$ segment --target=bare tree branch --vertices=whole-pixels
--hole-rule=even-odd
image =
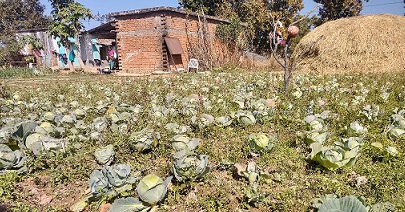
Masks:
[[[284,68],[285,68],[285,64],[282,63],[280,59],[279,59],[277,55],[278,47],[279,43],[276,35],[277,29],[277,23],[271,13],[270,12],[270,16],[272,20],[272,22],[274,27],[273,28],[272,37],[270,38],[271,42],[270,46],[272,53],[272,54],[276,61],[278,63]],[[274,44],[274,49],[273,47]]]
[[[277,53],[279,44],[280,44],[279,37],[280,36],[277,30],[278,24],[279,26],[279,22],[278,20],[276,21],[270,11],[270,15],[271,21],[273,25],[273,31],[271,32],[270,41],[271,41],[270,46],[271,51],[273,56],[277,62],[278,63],[283,67],[284,71],[284,91],[287,96],[288,94],[289,83],[292,78],[294,67],[295,69],[296,61],[298,60],[294,60],[288,55],[288,51],[290,47],[290,40],[293,36],[288,35],[287,39],[285,42],[283,52],[284,50],[284,56],[283,61],[278,57]],[[309,12],[305,16],[289,25],[290,26],[292,26],[298,23],[306,18],[315,10],[321,5],[319,4],[318,4]],[[312,47],[320,38],[317,39],[317,40],[313,42],[309,48],[313,48]],[[306,50],[305,52],[309,51],[310,50]]]
[[[316,4],[318,5],[314,6],[314,8],[310,9],[312,10],[308,12],[305,16],[300,19],[296,21],[291,24],[290,23],[290,27],[292,25],[294,25],[300,22],[306,18],[314,11],[319,7],[322,5],[320,4]]]

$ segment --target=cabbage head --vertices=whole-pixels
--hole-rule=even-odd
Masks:
[[[26,138],[25,145],[28,149],[32,151],[35,155],[38,155],[45,151],[47,151],[63,149],[66,144],[67,144],[67,140],[65,139],[59,139],[48,136],[50,135],[46,135],[35,133],[30,135]]]
[[[78,108],[74,110],[73,113],[77,119],[81,120],[82,119],[86,116],[86,111],[84,109],[80,109]]]
[[[160,138],[160,134],[152,129],[150,129],[146,128],[142,130],[137,132],[132,133],[129,139],[131,141],[133,148],[137,150],[138,151],[143,152],[149,150],[153,147],[156,147]]]
[[[215,118],[215,122],[217,126],[222,127],[227,127],[231,125],[232,123],[232,118],[229,116],[223,116]]]
[[[7,170],[21,170],[24,168],[26,157],[24,153],[22,151],[18,150],[13,151],[11,148],[4,144],[0,144],[0,170],[6,169]]]
[[[366,105],[360,113],[360,117],[363,118],[364,118],[370,121],[376,121],[380,110],[378,105]]]
[[[261,98],[261,99],[251,101],[251,108],[256,111],[265,111],[269,110],[271,105],[270,104],[274,101],[270,99],[265,99]]]
[[[388,138],[392,140],[396,140],[402,138],[404,138],[405,136],[405,129],[402,129],[394,127],[395,128],[390,129],[387,134],[388,134]]]
[[[136,189],[137,192],[141,200],[151,205],[155,205],[164,198],[167,192],[167,187],[170,182],[171,182],[172,176],[169,177],[164,181],[159,177],[155,175],[151,174],[150,174],[141,179]]]
[[[91,129],[97,132],[102,132],[106,130],[108,126],[108,122],[106,117],[97,117],[99,118],[95,118],[90,126]]]
[[[308,131],[307,131],[305,136],[304,141],[306,144],[311,144],[316,142],[321,144],[325,142],[330,136],[330,133],[326,132]]]
[[[103,193],[115,194],[115,192],[124,191],[128,190],[132,189],[132,184],[136,182],[136,178],[130,176],[131,169],[128,165],[124,164],[120,164],[118,165],[110,166],[106,166],[99,170],[95,170],[91,173],[90,178],[90,189],[93,196],[97,196]],[[125,185],[129,185],[128,189]]]
[[[189,180],[194,181],[201,178],[202,177],[209,172],[210,168],[207,166],[208,162],[208,156],[206,155],[197,155],[193,153],[188,153],[190,154],[185,154],[183,157],[176,159],[172,168],[175,178],[179,181],[185,181]]]
[[[0,144],[6,144],[11,142],[11,136],[13,132],[14,131],[12,127],[5,126],[0,129]]]
[[[349,127],[347,131],[347,134],[350,136],[364,135],[368,131],[367,128],[362,125],[356,121],[354,122],[352,122]]]
[[[42,115],[42,120],[49,122],[54,122],[55,116],[56,115],[52,112],[44,112]]]
[[[403,110],[399,111],[399,112],[392,115],[391,118],[394,126],[400,129],[405,129],[405,110]]]
[[[213,124],[215,120],[213,116],[209,114],[200,114],[202,115],[197,115],[193,116],[191,120],[192,122],[192,126],[196,129],[203,129]]]
[[[69,115],[65,115],[61,118],[59,123],[58,124],[63,126],[66,127],[73,127],[77,121],[77,119],[75,115],[71,114]]]
[[[135,179],[129,178],[130,172],[131,174],[131,169],[128,165],[124,164],[118,164],[120,165],[108,166],[104,167],[102,170],[103,175],[107,177],[109,183],[114,187],[120,187],[128,183],[133,183]]]
[[[307,124],[307,129],[310,131],[314,131],[318,132],[325,131],[327,127],[323,120],[324,119],[318,118],[318,117],[314,115],[311,115],[304,118],[304,122],[308,123]]]
[[[49,122],[42,122],[40,125],[35,128],[35,132],[39,133],[40,134],[48,134],[54,137],[56,137],[58,136],[58,132],[56,130],[56,126],[52,124]]]
[[[179,124],[175,123],[169,123],[165,125],[165,129],[170,132],[177,134],[181,134],[186,133],[186,132],[191,130],[192,129],[188,126],[180,126]]]
[[[237,112],[232,114],[231,116],[237,125],[244,126],[244,127],[256,124],[256,120],[252,112],[245,110],[241,110]]]
[[[258,151],[266,151],[271,150],[274,146],[273,141],[274,143],[275,137],[272,135],[269,136],[269,135],[265,133],[254,133],[249,135],[248,140],[249,145],[253,150]]]
[[[90,183],[89,181],[90,186],[90,190],[92,194],[96,196],[102,193],[105,193],[111,191],[111,186],[109,182],[108,183],[108,178],[104,175],[102,171],[98,170],[95,170],[91,173],[90,178]]]
[[[94,154],[96,159],[99,164],[104,164],[111,163],[114,159],[115,154],[114,147],[114,146],[110,144],[110,145],[96,149],[96,150]]]
[[[322,204],[318,211],[318,212],[322,212],[341,211],[345,211],[367,212],[367,209],[356,197],[352,196],[348,196],[338,199],[332,199],[327,201]]]
[[[344,138],[340,139],[343,141],[339,142],[335,142],[335,145],[340,147],[347,151],[353,151],[358,152],[363,144],[363,142],[362,138],[358,137],[351,137],[349,138]]]
[[[310,145],[312,151],[310,155],[310,159],[316,161],[321,164],[324,168],[331,170],[334,170],[343,167],[350,167],[354,164],[357,159],[358,156],[360,155],[356,149],[350,150],[346,150],[342,147],[338,146],[323,147],[322,144],[318,143],[314,143]]]
[[[183,151],[181,150],[191,151],[195,149],[199,144],[200,143],[200,139],[198,138],[190,138],[186,135],[176,135],[171,139],[172,143],[172,147],[176,150],[174,151]]]

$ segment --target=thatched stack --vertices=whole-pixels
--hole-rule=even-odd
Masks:
[[[304,37],[297,46],[293,56],[297,62],[296,70],[315,71],[323,73],[336,72],[351,72],[355,71],[368,72],[376,72],[399,71],[405,72],[405,17],[392,15],[368,15],[341,19],[328,22],[316,28]],[[299,60],[297,55],[302,55]]]

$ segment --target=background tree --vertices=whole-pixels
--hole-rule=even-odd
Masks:
[[[314,0],[314,2],[321,4],[321,6],[319,10],[319,19],[317,23],[316,23],[318,26],[328,21],[335,20],[340,18],[356,16],[360,14],[360,13],[363,8],[363,1],[367,2],[370,0]]]
[[[52,12],[50,13],[55,14],[57,14],[59,10],[64,9],[62,8],[66,8],[68,7],[70,3],[76,3],[76,1],[70,0],[49,0],[51,3],[52,8]]]
[[[190,11],[197,12],[201,13],[201,10],[203,10],[205,15],[215,16],[219,15],[217,13],[219,7],[222,5],[223,1],[221,0],[179,0],[179,5],[185,9]]]
[[[46,27],[49,23],[49,18],[44,15],[44,5],[40,4],[39,0],[2,0],[0,3],[0,65],[5,65],[10,63],[10,61],[14,59],[14,57],[20,54],[19,52],[23,46],[23,44],[18,42],[17,38],[15,33],[20,30],[28,29],[41,28]]]
[[[206,1],[198,0],[179,0],[179,5],[185,9],[194,12],[201,13],[201,8],[204,9],[205,14],[213,15],[231,20],[239,20],[247,25],[244,28],[244,32],[247,36],[249,45],[247,50],[259,53],[269,53],[269,41],[268,36],[273,28],[271,20],[271,16],[285,24],[288,25],[298,18],[298,13],[303,7],[302,0],[238,0],[210,0]]]
[[[101,23],[102,24],[108,23],[109,22],[113,20],[114,18],[109,15],[110,14],[105,14],[101,15],[98,11],[97,14],[93,14],[93,19]]]
[[[90,10],[86,8],[81,4],[71,0],[51,0],[51,4],[53,8],[52,15],[52,19],[53,21],[49,27],[49,31],[51,35],[60,39],[59,43],[65,47],[67,56],[69,56],[73,52],[73,48],[69,39],[74,39],[77,51],[77,55],[79,63],[81,68],[84,68],[84,64],[81,58],[79,35],[80,31],[85,28],[84,27],[80,20],[89,19],[93,17]],[[69,61],[68,63],[70,70],[74,70],[73,64]]]
[[[243,3],[239,5],[240,7],[238,10],[238,16],[240,17],[241,21],[247,24],[246,31],[247,36],[249,45],[249,51],[253,51],[261,54],[268,51],[268,34],[271,28],[269,8],[270,6],[268,1],[260,0],[253,0],[251,1],[243,1]]]

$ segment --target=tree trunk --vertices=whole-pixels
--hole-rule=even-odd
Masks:
[[[78,34],[75,38],[76,43],[75,41],[75,43],[77,51],[77,55],[79,62],[80,68],[84,70],[85,66],[81,56],[81,48]]]
[[[288,94],[289,84],[290,80],[290,76],[291,72],[289,64],[288,50],[289,48],[290,40],[291,39],[287,38],[286,43],[284,49],[284,83],[284,90],[286,97]]]

